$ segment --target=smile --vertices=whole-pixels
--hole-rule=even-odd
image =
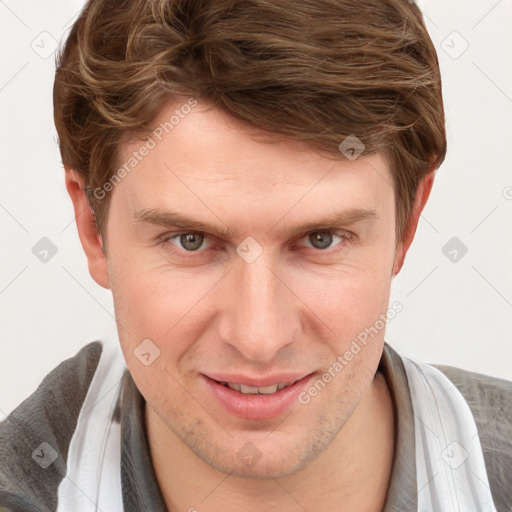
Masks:
[[[229,379],[227,375],[222,378],[212,378],[212,376],[201,375],[200,380],[204,388],[205,396],[211,397],[212,402],[218,404],[225,413],[247,420],[269,420],[280,416],[291,409],[297,408],[297,397],[314,377],[314,373],[306,375],[283,375],[257,379],[248,377],[231,375]]]

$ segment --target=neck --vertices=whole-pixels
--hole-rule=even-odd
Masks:
[[[159,485],[169,512],[187,511],[194,512],[255,512],[263,510],[270,512],[283,510],[317,512],[328,510],[348,512],[381,512],[384,506],[392,468],[394,447],[394,421],[392,400],[384,378],[379,372],[370,388],[334,440],[324,452],[305,467],[294,473],[280,478],[256,479],[233,477],[215,470],[192,453],[168,428],[150,408],[146,406],[146,420],[152,460]]]

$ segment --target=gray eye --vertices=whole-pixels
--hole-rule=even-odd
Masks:
[[[180,235],[179,240],[183,248],[189,251],[194,251],[201,247],[204,239],[204,235],[197,233],[187,233]]]
[[[324,249],[329,247],[333,240],[333,234],[328,232],[317,232],[309,235],[308,238],[314,248],[320,249]]]

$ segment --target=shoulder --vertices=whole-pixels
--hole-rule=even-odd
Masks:
[[[35,392],[20,404],[0,425],[0,510],[25,511],[55,510],[57,505],[57,489],[66,472],[66,463],[69,445],[76,427],[81,408],[98,365],[102,352],[102,342],[96,341],[86,345],[73,357],[62,362],[45,377]]]
[[[464,397],[470,407],[478,427],[480,435],[486,434],[492,434],[494,430],[504,428],[512,428],[512,381],[506,380],[448,366],[433,365],[443,373],[458,389]],[[512,440],[508,438],[507,443],[511,447]]]
[[[443,373],[458,389],[470,407],[477,427],[493,496],[498,511],[504,510],[509,511],[512,504],[511,490],[512,486],[512,382],[506,380],[447,366],[433,365]]]

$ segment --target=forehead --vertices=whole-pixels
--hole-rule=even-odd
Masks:
[[[352,162],[340,153],[338,158],[327,158],[301,142],[261,132],[202,101],[198,101],[195,107],[185,108],[188,98],[166,104],[151,125],[151,143],[140,138],[129,140],[120,146],[120,166],[130,161],[134,164],[127,176],[114,191],[115,196],[122,190],[134,210],[149,207],[162,208],[171,201],[181,209],[193,203],[192,208],[207,208],[209,203],[225,207],[227,203],[242,209],[251,207],[256,216],[261,209],[275,207],[289,207],[300,202],[301,209],[316,209],[321,202],[325,205],[336,204],[338,208],[346,204],[348,208],[373,208],[393,196],[392,178],[386,159],[381,155],[361,156]],[[143,152],[144,146],[152,148]]]

